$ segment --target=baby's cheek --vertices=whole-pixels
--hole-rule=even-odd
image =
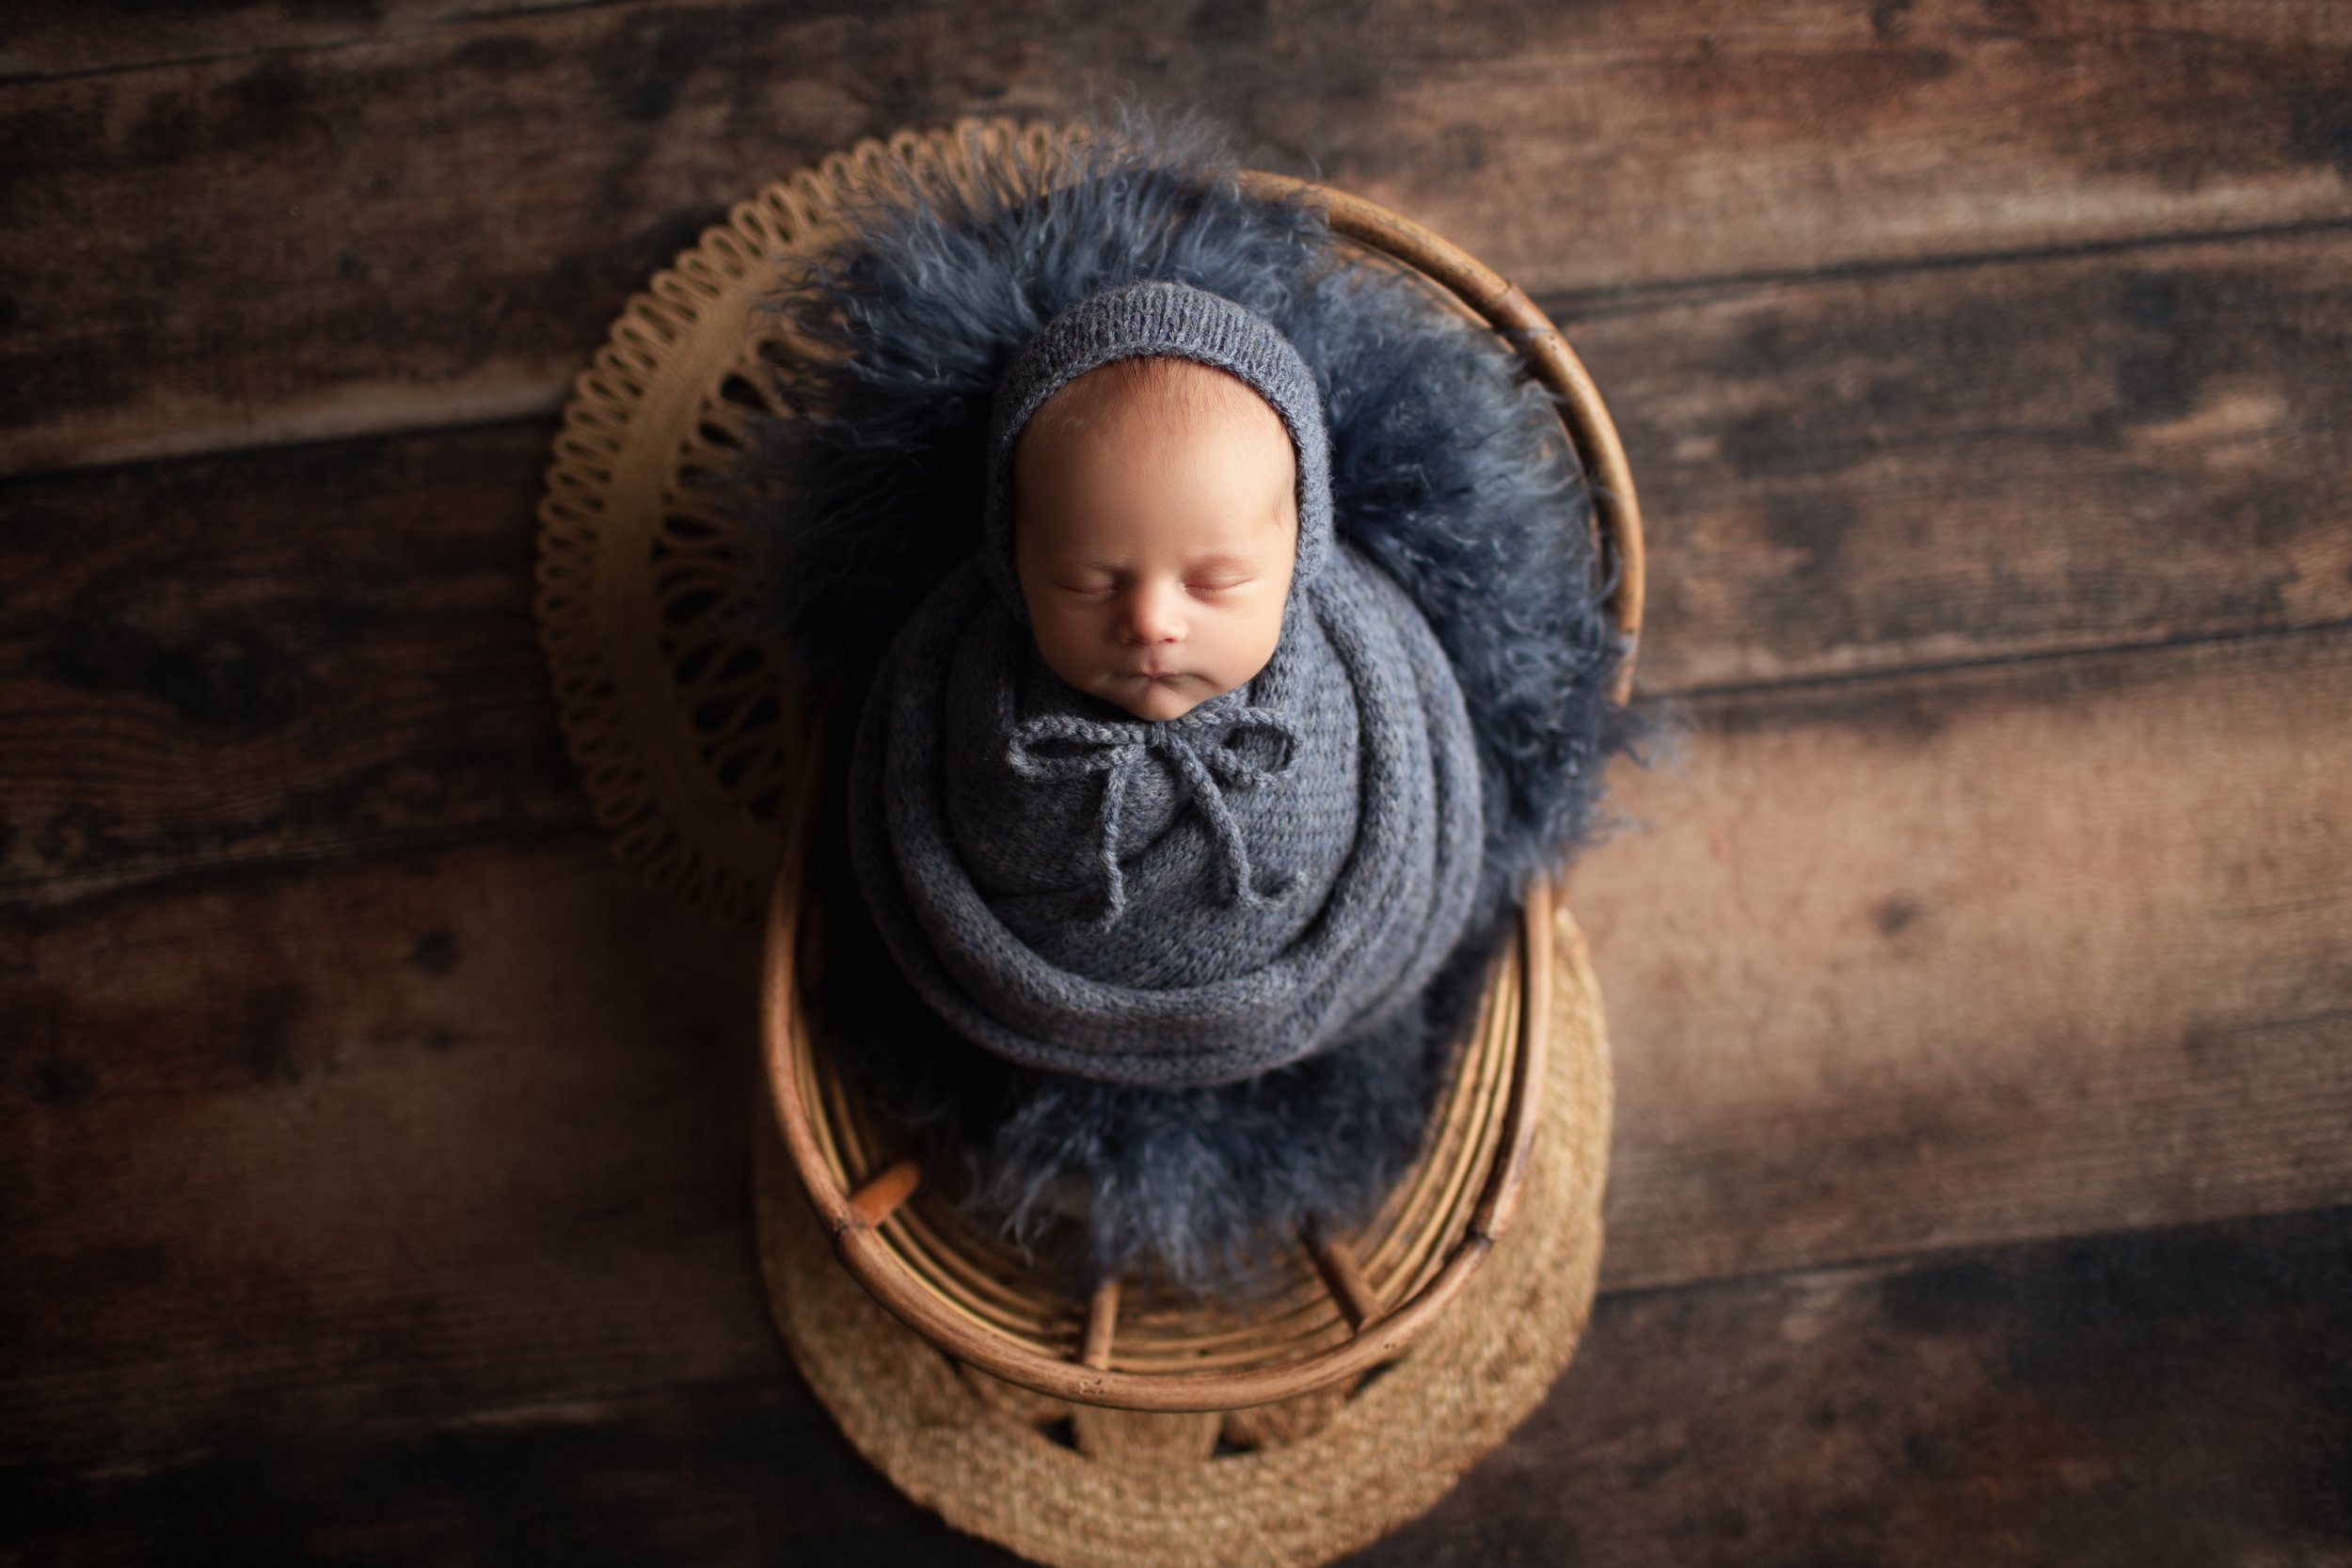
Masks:
[[[1282,595],[1270,594],[1256,607],[1253,621],[1253,640],[1269,658],[1280,636],[1284,606]]]

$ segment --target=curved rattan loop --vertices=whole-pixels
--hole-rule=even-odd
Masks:
[[[1150,1411],[1225,1411],[1283,1400],[1338,1383],[1394,1358],[1453,1300],[1509,1223],[1523,1180],[1545,1071],[1552,977],[1552,889],[1540,882],[1530,891],[1519,939],[1506,959],[1517,1004],[1484,1043],[1506,1060],[1500,1121],[1489,1138],[1473,1140],[1454,1168],[1478,1179],[1477,1190],[1449,1204],[1452,1235],[1441,1263],[1402,1298],[1365,1314],[1337,1296],[1289,1340],[1274,1330],[1286,1315],[1278,1310],[1254,1314],[1249,1331],[1271,1353],[1226,1370],[1124,1370],[1108,1363],[1107,1329],[1089,1322],[1054,1346],[1009,1333],[973,1310],[971,1302],[921,1277],[908,1261],[897,1213],[906,1184],[904,1162],[878,1163],[871,1185],[847,1165],[834,1134],[839,1082],[817,1050],[801,1004],[798,957],[805,895],[801,862],[804,834],[796,834],[769,914],[762,1006],[763,1053],[778,1127],[787,1156],[841,1262],[875,1298],[910,1327],[963,1363],[1039,1393],[1084,1403]],[[1333,1344],[1329,1328],[1359,1315],[1368,1320]],[[867,1196],[877,1186],[889,1190],[880,1206]]]
[[[1559,908],[1544,1112],[1513,1228],[1450,1306],[1383,1375],[1248,1409],[1212,1414],[1135,1412],[1081,1405],[1024,1390],[955,1362],[887,1313],[838,1263],[771,1125],[757,1129],[755,1196],[761,1262],[774,1321],[810,1388],[857,1450],[909,1497],[953,1525],[1057,1568],[1172,1568],[1213,1561],[1314,1568],[1371,1543],[1424,1511],[1540,1404],[1577,1348],[1596,1291],[1611,1105],[1607,1043],[1589,960],[1572,920]]]

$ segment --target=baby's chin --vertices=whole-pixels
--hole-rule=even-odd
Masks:
[[[1156,722],[1182,718],[1195,707],[1219,694],[1210,683],[1195,677],[1161,678],[1139,682],[1120,678],[1097,692],[1136,718]]]

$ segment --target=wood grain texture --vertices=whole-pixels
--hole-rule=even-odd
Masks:
[[[2352,612],[2352,231],[2341,230],[1723,289],[1559,316],[1609,396],[1640,485],[1653,556],[1640,689],[1652,692],[2341,622]]]
[[[1257,159],[1356,190],[1453,236],[1537,294],[2352,217],[2352,14],[2324,3],[2021,6],[1995,0],[1858,8],[1819,0],[1750,5],[1453,8],[1405,0],[1260,8],[1208,6],[1183,22],[1149,8],[1074,17],[1051,0],[994,0],[983,9],[912,7],[846,15],[748,5],[571,9],[419,30],[373,42],[0,86],[0,166],[8,169],[0,275],[10,279],[0,347],[0,471],[18,471],[545,411],[627,294],[738,198],[854,138],[979,111],[1062,119],[1123,88],[1151,101],[1199,104],[1237,129]]]
[[[10,734],[8,788],[0,796],[0,896],[67,896],[90,884],[225,863],[586,822],[588,814],[563,750],[530,607],[533,515],[548,431],[538,423],[430,437],[333,444],[64,477],[0,487],[0,529],[8,542],[9,569],[0,576],[0,719]]]
[[[784,1362],[756,1284],[746,1195],[756,958],[749,940],[693,927],[611,864],[562,756],[528,611],[531,517],[554,406],[625,297],[740,196],[859,136],[983,112],[1061,119],[1115,93],[1205,106],[1263,166],[1314,173],[1429,224],[1532,289],[1585,353],[1627,435],[1654,546],[1645,690],[1682,701],[1678,761],[1614,781],[1632,830],[1588,858],[1570,891],[1608,989],[1619,1084],[1606,1294],[1576,1366],[1541,1413],[1442,1506],[1364,1564],[2352,1564],[2352,9],[2322,0],[1692,0],[1692,4],[1295,0],[1109,11],[1052,0],[836,4],[310,0],[181,7],[38,4],[0,17],[0,1561],[1008,1563],[920,1513],[852,1454]]]
[[[1603,1296],[1577,1361],[1538,1413],[1422,1520],[1346,1562],[1358,1568],[1469,1568],[1504,1561],[1653,1566],[1802,1562],[1940,1568],[1956,1561],[2077,1568],[2261,1562],[2332,1564],[2351,1556],[2352,1213],[2341,1212],[1977,1252],[1927,1260]],[[439,1421],[385,1420],[295,1435],[257,1427],[205,1451],[0,1474],[1,1538],[39,1560],[146,1560],[170,1549],[189,1561],[705,1563],[1009,1565],[1017,1560],[924,1514],[853,1456],[796,1378],[702,1382]]]
[[[628,883],[596,837],[582,834],[265,872],[231,870],[7,921],[10,1005],[0,1082],[0,1465],[210,1447],[252,1428],[308,1433],[723,1376],[774,1376],[784,1364],[754,1272],[748,1187],[756,965],[750,940],[696,927]]]
[[[1641,828],[1582,862],[1568,898],[1591,935],[1617,1051],[1620,1131],[1612,1167],[1605,1284],[1645,1284],[1938,1247],[2352,1202],[2352,631],[2042,661],[1694,701],[1680,766],[1618,779],[1618,807]]]
[[[1647,826],[1596,853],[1571,887],[1608,994],[1619,1085],[1604,1271],[1620,1287],[2352,1200],[2352,1024],[2344,846],[2352,825],[2352,634],[2305,635],[1708,700],[1677,774],[1626,781],[1626,809]],[[750,941],[704,932],[630,885],[586,833],[221,872],[14,910],[0,926],[17,1021],[0,1079],[0,1220],[12,1258],[0,1288],[0,1464],[203,1447],[269,1411],[291,1431],[587,1395],[775,1365],[752,1283],[743,1197],[755,975]]]
[[[1640,688],[1649,694],[2170,639],[2280,630],[2352,620],[2352,530],[2340,476],[2352,470],[2352,232],[1929,269],[1894,277],[1744,285],[1606,310],[1570,324],[1613,398],[1642,481],[1657,557]],[[79,887],[232,861],[291,857],[585,819],[551,713],[528,605],[529,534],[548,427],[527,421],[464,432],[374,438],[17,481],[0,486],[0,516],[17,569],[0,579],[0,710],[20,731],[0,818],[0,897],[65,897]]]
[[[386,41],[402,34],[488,17],[601,3],[597,0],[295,0],[263,8],[245,0],[181,0],[166,7],[119,0],[76,5],[69,0],[17,0],[0,19],[0,87],[17,79],[83,75],[183,62]]]
[[[1498,1562],[1654,1565],[1792,1563],[1938,1568],[1960,1562],[2056,1568],[2274,1562],[2322,1565],[2352,1559],[2352,1212],[1967,1253],[1886,1267],[1809,1272],[1698,1289],[1603,1296],[1580,1355],[1544,1407],[1432,1514],[1351,1560],[1364,1568],[1467,1568]]]

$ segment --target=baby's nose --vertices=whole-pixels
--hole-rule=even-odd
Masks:
[[[1140,642],[1164,642],[1180,641],[1186,632],[1181,593],[1168,585],[1138,584],[1127,595],[1122,630],[1129,640]]]

